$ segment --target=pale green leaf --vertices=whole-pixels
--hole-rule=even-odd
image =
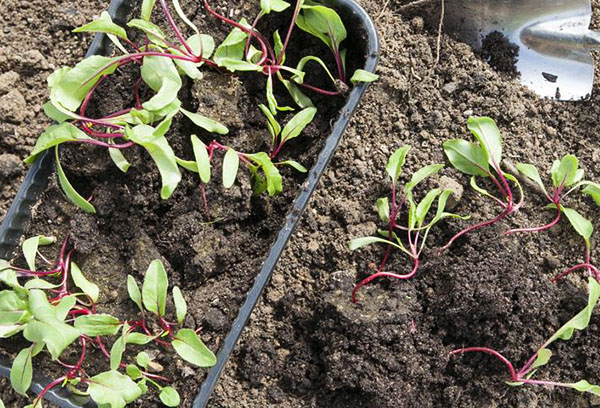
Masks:
[[[299,15],[296,23],[299,28],[320,39],[330,48],[335,52],[338,52],[340,44],[347,36],[347,32],[339,15],[333,9],[319,5],[309,5],[305,4],[301,14]]]
[[[225,188],[229,188],[233,186],[234,183],[237,176],[239,165],[239,157],[237,152],[233,149],[229,148],[226,153],[224,158],[223,167],[223,184]]]
[[[389,201],[387,197],[383,197],[385,198],[380,198],[376,201],[376,205],[378,212],[379,217],[382,222],[388,223],[390,219],[390,208]]]
[[[405,192],[412,190],[417,184],[429,177],[433,175],[438,173],[440,170],[444,168],[444,164],[434,164],[432,165],[428,165],[420,169],[413,174],[410,181],[406,184],[404,188]]]
[[[141,74],[144,81],[149,87],[157,93],[149,100],[143,103],[143,108],[148,111],[156,112],[168,106],[176,100],[179,91],[182,85],[182,81],[180,76],[172,59],[155,56],[144,57],[141,69]]]
[[[406,157],[411,147],[407,145],[397,149],[390,157],[386,166],[386,170],[388,174],[391,178],[394,184],[396,183],[400,174],[405,163]]]
[[[530,164],[522,163],[517,163],[515,166],[519,172],[529,179],[536,183],[546,193],[546,189],[537,169],[534,165]]]
[[[297,114],[286,124],[281,132],[281,142],[283,143],[300,135],[300,134],[312,121],[317,112],[317,109],[312,107],[304,109]]]
[[[154,313],[159,316],[164,316],[165,314],[166,303],[168,284],[168,278],[164,266],[160,260],[153,260],[146,272],[144,282],[142,288],[142,298],[144,306],[147,310]]]
[[[488,117],[470,117],[467,122],[468,128],[479,142],[481,146],[487,154],[490,166],[491,164],[494,168],[500,165],[502,158],[502,139],[500,131],[494,120]]]
[[[32,346],[21,350],[17,355],[12,364],[10,372],[10,381],[14,391],[22,395],[25,395],[31,384],[33,375],[32,360]]]
[[[167,386],[162,389],[159,395],[161,402],[165,405],[169,407],[175,407],[179,406],[180,402],[180,397],[178,393],[173,387]]]
[[[93,400],[100,406],[112,408],[123,408],[129,403],[133,402],[141,395],[142,391],[131,378],[116,371],[108,371],[90,378],[89,383],[88,392]]]
[[[285,165],[289,166],[302,173],[304,173],[308,172],[308,168],[307,170],[304,166],[297,162],[293,160],[285,160],[287,161],[283,161],[276,164],[279,165]]]
[[[589,184],[581,191],[585,194],[589,196],[593,199],[596,204],[600,206],[600,185],[599,185],[595,183],[589,182]]]
[[[570,186],[575,183],[578,176],[578,170],[579,162],[576,156],[570,155],[565,155],[560,161],[556,160],[553,164],[551,171],[551,176],[554,187],[558,188],[562,185],[566,187]]]
[[[79,267],[72,261],[70,265],[71,276],[75,285],[81,289],[88,296],[95,302],[97,302],[99,294],[99,289],[97,285],[93,283],[86,279]]]
[[[143,313],[142,299],[142,295],[138,285],[133,276],[129,275],[127,277],[127,287],[128,293],[130,297]]]
[[[281,12],[287,9],[291,5],[283,0],[261,0],[260,3],[261,9],[264,14],[268,14],[272,12],[272,11],[277,12]]]
[[[25,259],[30,270],[35,271],[36,269],[35,260],[37,256],[38,246],[41,245],[49,245],[55,242],[55,237],[35,236],[25,240],[22,245],[22,249]]]
[[[124,39],[128,39],[125,30],[117,24],[113,23],[111,18],[107,11],[103,11],[100,16],[100,18],[94,21],[83,26],[73,30],[73,32],[85,32],[104,33],[113,35]]]
[[[462,172],[470,175],[487,177],[489,174],[488,153],[483,148],[462,139],[453,139],[443,143],[445,153],[452,165],[457,169]]]
[[[229,133],[229,129],[222,124],[210,118],[200,115],[201,114],[191,112],[181,108],[180,111],[187,117],[196,125],[210,132],[219,134],[224,135]]]
[[[31,164],[36,160],[38,154],[44,151],[63,143],[68,142],[91,140],[85,133],[70,123],[64,123],[57,125],[53,125],[49,127],[40,135],[32,152],[25,160],[26,163]]]
[[[179,287],[175,286],[173,289],[173,301],[175,306],[177,319],[178,323],[181,325],[183,324],[187,313],[187,305],[182,293]]]
[[[91,314],[89,315],[83,315],[76,318],[74,322],[74,327],[84,334],[91,337],[100,336],[112,336],[117,334],[122,325],[119,319],[107,314]]]
[[[209,156],[207,148],[204,144],[195,134],[191,136],[192,145],[198,172],[201,180],[206,184],[210,182],[211,174],[211,165]]]
[[[216,357],[204,344],[193,330],[189,329],[182,329],[177,332],[174,339],[172,342],[173,347],[180,357],[192,364],[201,367],[213,367],[216,363]]]
[[[109,148],[109,155],[114,164],[124,173],[126,173],[130,167],[130,164],[125,157],[121,150],[122,149],[113,148]]]
[[[55,163],[58,176],[59,183],[63,191],[67,197],[72,203],[85,212],[95,214],[96,212],[95,208],[75,190],[67,178],[63,170],[60,161],[59,156],[58,145],[55,148]]]
[[[152,11],[154,7],[156,0],[143,0],[141,8],[141,19],[146,21],[150,21],[151,17]]]
[[[370,83],[375,81],[379,79],[379,75],[373,73],[365,70],[359,69],[357,69],[354,73],[351,79],[351,83],[355,84],[362,82]]]

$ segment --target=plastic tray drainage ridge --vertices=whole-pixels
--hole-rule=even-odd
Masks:
[[[193,403],[193,408],[202,408],[206,407],[218,380],[253,310],[270,278],[281,255],[309,201],[323,173],[341,140],[342,136],[364,93],[368,87],[368,83],[361,83],[351,91],[320,153],[316,163],[310,171],[269,253],[230,330],[217,354],[217,363],[210,370]],[[53,170],[54,164],[52,155],[46,152],[31,167],[0,227],[0,259],[8,258],[19,243],[31,216],[31,207],[37,200],[46,187]],[[377,33],[372,21],[365,11],[353,0],[323,0],[322,3],[336,8],[341,14],[346,25],[360,31],[362,43],[357,45],[363,49],[366,58],[363,69],[374,73],[378,61],[379,47]],[[89,398],[74,395],[62,388],[55,388],[46,394],[45,399],[62,408],[92,408],[97,406]],[[128,0],[112,0],[108,12],[117,23],[123,24],[134,1]],[[86,55],[109,54],[109,40],[99,33],[94,39]],[[38,394],[51,381],[35,374],[30,390]],[[0,359],[0,376],[9,377],[11,362]]]

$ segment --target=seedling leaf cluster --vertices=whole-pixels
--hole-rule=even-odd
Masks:
[[[44,106],[45,113],[56,122],[41,135],[26,162],[33,163],[43,151],[54,149],[59,183],[67,198],[84,212],[95,213],[94,205],[75,190],[63,169],[59,153],[60,146],[66,143],[87,144],[107,149],[114,164],[124,173],[131,167],[125,152],[137,146],[149,154],[160,173],[162,184],[160,195],[162,199],[170,198],[182,179],[181,169],[199,173],[205,200],[204,184],[209,183],[211,165],[217,152],[224,154],[223,187],[230,188],[236,180],[240,162],[248,168],[256,195],[266,191],[270,196],[282,192],[281,166],[288,166],[302,172],[307,171],[302,165],[290,160],[277,161],[285,142],[299,136],[318,113],[311,100],[301,89],[331,96],[342,95],[350,86],[346,83],[345,50],[341,48],[347,34],[344,24],[335,10],[311,1],[298,0],[286,35],[282,38],[276,30],[271,44],[256,28],[264,16],[285,11],[292,5],[283,1],[261,1],[261,11],[251,26],[244,20],[236,22],[214,11],[207,0],[203,2],[205,12],[234,28],[219,46],[210,35],[200,32],[194,23],[188,18],[177,0],[171,3],[177,15],[194,34],[186,36],[178,26],[165,0],[159,0],[162,12],[175,36],[175,41],[151,20],[156,1],[145,0],[142,5],[140,18],[134,18],[127,23],[128,30],[114,23],[105,11],[98,19],[75,30],[75,32],[106,33],[121,54],[112,57],[90,56],[72,67],[59,68],[48,79],[50,99]],[[267,128],[271,140],[269,152],[246,153],[237,151],[215,139],[205,144],[197,135],[190,135],[194,151],[188,155],[194,159],[177,157],[171,145],[169,132],[174,120],[184,117],[206,134],[225,135],[230,131],[224,124],[201,113],[184,109],[178,95],[184,84],[183,76],[195,81],[202,80],[205,67],[215,70],[227,69],[232,72],[253,71],[266,77],[265,104],[259,107],[267,119]],[[91,118],[88,113],[91,100],[98,96],[98,88],[122,68],[129,65],[138,66],[139,74],[131,91],[134,105],[98,118]],[[295,26],[326,43],[332,52],[337,66],[337,78],[333,76],[321,58],[312,55],[302,58],[296,67],[285,67],[285,57]],[[306,66],[312,62],[332,80],[333,91],[320,89],[305,82]],[[276,100],[273,85],[275,76],[289,92],[297,107],[281,107]],[[351,79],[351,83],[375,81],[378,76],[358,69]],[[299,112],[284,121],[275,119],[279,112],[293,111],[299,108]],[[142,100],[144,86],[154,93],[148,100]],[[142,39],[136,45],[134,38]],[[130,37],[132,30],[138,33]]]
[[[160,260],[153,260],[147,269],[141,289],[131,274],[127,278],[127,286],[131,302],[137,306],[138,316],[132,319],[124,319],[98,311],[97,304],[101,294],[97,285],[90,281],[72,259],[76,249],[71,247],[68,237],[63,242],[56,262],[51,262],[39,254],[38,246],[54,244],[54,238],[38,236],[25,240],[22,247],[27,268],[18,267],[0,260],[0,282],[8,288],[0,292],[0,338],[9,338],[19,334],[30,344],[18,353],[12,364],[10,379],[13,390],[27,397],[33,378],[33,359],[42,352],[47,352],[53,361],[64,369],[64,374],[50,382],[32,402],[31,407],[41,407],[44,395],[55,387],[66,387],[82,395],[89,395],[98,405],[113,408],[121,408],[134,401],[154,388],[158,391],[160,400],[167,406],[176,407],[180,402],[179,394],[170,384],[172,380],[159,374],[162,368],[143,348],[148,345],[158,346],[167,352],[173,351],[186,362],[196,367],[212,367],[216,362],[215,355],[205,346],[199,336],[199,331],[184,327],[187,305],[181,290],[175,286],[172,290],[172,300],[175,311],[175,321],[167,315],[168,293],[169,284],[166,270]],[[92,348],[100,351],[109,362],[109,370],[95,374],[98,368],[85,362]],[[78,348],[80,352],[76,361],[64,361],[65,350]],[[36,269],[36,261],[39,257],[46,265],[46,269]]]

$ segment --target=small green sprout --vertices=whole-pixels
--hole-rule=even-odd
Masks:
[[[424,248],[431,228],[443,219],[448,217],[459,218],[465,220],[470,216],[461,216],[445,211],[447,201],[453,191],[436,188],[429,191],[417,205],[414,195],[414,190],[417,185],[429,177],[438,173],[444,166],[440,164],[427,165],[413,174],[411,180],[405,184],[400,194],[397,193],[398,180],[411,146],[403,146],[395,151],[389,159],[386,170],[391,179],[391,201],[386,197],[378,199],[376,203],[380,220],[388,224],[387,229],[377,231],[381,237],[366,237],[354,239],[349,242],[349,249],[354,250],[375,243],[382,243],[388,246],[383,259],[376,273],[363,280],[356,285],[352,293],[353,302],[357,303],[357,292],[363,286],[380,277],[389,277],[397,279],[409,279],[416,275],[419,265],[419,259]],[[384,271],[392,248],[396,248],[408,256],[413,262],[413,267],[410,273],[402,275]],[[399,224],[403,209],[407,216],[407,225]],[[433,216],[429,217],[430,210],[437,199],[437,209]]]
[[[509,379],[505,382],[511,386],[517,386],[525,384],[571,388],[581,392],[588,392],[600,396],[600,386],[591,384],[584,380],[573,383],[565,383],[552,381],[532,379],[537,370],[548,363],[552,355],[552,351],[548,347],[556,340],[570,340],[575,330],[584,330],[589,324],[593,310],[597,303],[600,296],[600,285],[594,278],[588,277],[588,302],[585,308],[565,324],[548,339],[530,358],[521,369],[517,371],[513,364],[505,357],[497,351],[486,347],[473,347],[456,349],[450,353],[451,355],[474,352],[481,352],[489,354],[495,357],[503,363],[507,368],[509,372]]]
[[[456,239],[472,231],[497,223],[518,210],[523,201],[523,192],[520,184],[514,176],[503,171],[500,166],[502,159],[502,138],[500,130],[492,119],[487,117],[469,117],[468,122],[468,128],[479,143],[478,145],[463,139],[455,139],[444,142],[444,151],[452,165],[459,171],[471,176],[471,186],[481,195],[491,199],[501,206],[503,212],[492,220],[485,221],[469,227],[454,235],[442,250],[448,249]],[[477,177],[488,178],[500,193],[501,199],[495,196],[477,184]],[[513,182],[518,187],[521,199],[519,203],[515,203],[514,196],[508,181]]]
[[[546,208],[556,211],[556,218],[545,226],[514,229],[506,232],[505,234],[511,234],[519,232],[539,232],[548,230],[558,224],[563,213],[575,231],[585,240],[585,262],[570,268],[558,276],[554,280],[561,278],[576,270],[585,268],[598,279],[600,279],[600,273],[596,267],[591,264],[591,238],[593,231],[593,223],[580,214],[577,210],[567,207],[562,204],[565,198],[573,192],[578,190],[592,197],[596,203],[600,205],[600,185],[591,181],[584,180],[584,170],[579,168],[579,160],[573,155],[565,155],[562,159],[554,161],[550,171],[552,184],[550,193],[541,178],[538,170],[533,164],[517,163],[515,166],[520,173],[528,179],[534,182],[541,190],[549,203]]]

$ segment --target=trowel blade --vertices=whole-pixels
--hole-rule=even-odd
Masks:
[[[446,4],[446,13],[444,23],[445,30],[455,34],[460,39],[477,48],[481,47],[484,38],[491,33],[497,31],[502,33],[509,42],[519,47],[518,60],[515,67],[520,74],[520,82],[541,96],[563,100],[574,100],[588,97],[592,91],[594,75],[594,61],[589,51],[575,41],[550,41],[544,36],[532,38],[532,31],[536,36],[541,28],[545,32],[555,33],[573,38],[583,38],[588,31],[591,18],[591,0],[448,0]]]

